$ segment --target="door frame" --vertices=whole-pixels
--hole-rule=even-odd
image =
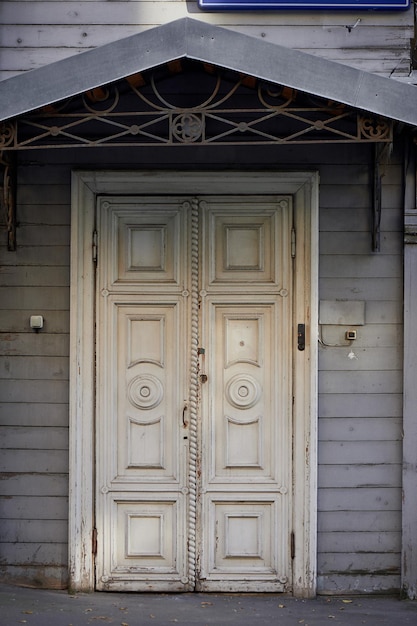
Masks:
[[[313,597],[316,591],[317,505],[317,374],[318,282],[318,193],[319,181],[317,172],[180,172],[146,172],[101,170],[97,171],[73,171],[72,176],[70,334],[69,514],[69,586],[72,591],[93,591],[95,584],[94,568],[95,450],[95,266],[93,257],[96,204],[96,196],[100,194],[146,195],[159,194],[162,187],[171,194],[210,195],[220,194],[293,195],[296,253],[294,261],[293,342],[293,495],[292,530],[294,534],[293,593],[294,597]],[[298,351],[296,327],[299,323],[306,324],[306,350]]]

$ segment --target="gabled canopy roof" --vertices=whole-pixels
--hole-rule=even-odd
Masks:
[[[185,18],[160,26],[0,82],[0,121],[19,116],[44,106],[178,59],[186,58],[216,65],[348,105],[352,107],[417,126],[417,87],[399,82],[308,54],[290,49],[230,30],[188,18]]]

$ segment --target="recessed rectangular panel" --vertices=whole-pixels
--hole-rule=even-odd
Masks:
[[[212,541],[213,559],[212,564],[213,570],[217,570],[235,575],[251,573],[257,575],[262,570],[272,573],[276,565],[275,543],[273,539],[275,516],[275,505],[274,501],[260,502],[237,501],[233,502],[212,502],[213,512],[212,521],[215,525],[217,536],[216,541]]]
[[[162,515],[142,515],[127,513],[126,515],[127,547],[126,556],[143,558],[146,557],[163,558],[164,542],[163,529],[164,519]]]
[[[240,316],[232,316],[224,318],[225,327],[224,331],[226,340],[225,366],[228,367],[236,363],[250,362],[256,365],[261,365],[260,342],[260,334],[262,330],[260,326],[262,320],[258,316],[243,318]]]
[[[179,463],[178,454],[179,444],[178,419],[184,403],[182,389],[184,372],[180,365],[180,359],[183,355],[180,333],[182,308],[178,299],[173,297],[175,302],[138,302],[127,305],[119,302],[116,306],[115,323],[118,329],[114,346],[117,357],[117,439],[117,482],[127,476],[130,482],[134,478],[139,481],[156,480],[160,483],[168,479],[173,480],[177,475]]]
[[[128,452],[129,456],[129,467],[145,468],[150,469],[152,468],[159,469],[163,468],[165,464],[164,459],[163,435],[164,429],[163,417],[148,422],[146,421],[139,422],[129,418]]]
[[[126,267],[126,271],[145,272],[143,271],[166,272],[167,230],[165,226],[142,227],[141,229],[127,225],[125,236],[128,242],[128,250]]]
[[[206,358],[210,388],[204,387],[203,392],[211,390],[209,424],[206,433],[211,442],[209,460],[213,463],[209,474],[214,481],[243,482],[250,478],[261,482],[275,480],[277,434],[280,417],[278,410],[279,371],[277,367],[278,361],[275,346],[281,300],[277,297],[274,302],[262,302],[258,296],[252,302],[234,295],[235,302],[222,303],[222,298],[208,298],[207,333],[209,339]]]
[[[116,524],[113,529],[113,541],[115,545],[114,559],[112,569],[120,572],[124,570],[131,572],[155,574],[158,570],[162,572],[176,572],[178,523],[178,509],[176,501],[163,502],[137,501],[115,501],[113,505]]]
[[[170,212],[158,210],[155,206],[155,211],[150,213],[145,210],[141,212],[128,213],[121,211],[117,214],[118,244],[118,269],[116,281],[125,281],[138,283],[167,283],[178,282],[178,267],[179,259],[175,256],[178,252],[179,242],[180,214],[176,211]]]
[[[265,257],[264,246],[263,225],[238,225],[226,224],[222,226],[224,230],[223,235],[224,248],[223,265],[223,271],[254,270],[262,271]]]
[[[287,205],[287,200],[281,200],[277,203],[271,202],[260,202],[245,200],[238,202],[211,199],[207,204],[206,221],[209,231],[206,235],[207,247],[211,252],[204,274],[207,278],[207,285],[217,286],[224,285],[258,286],[262,284],[277,285],[280,261],[282,251],[279,246],[279,242],[275,243],[275,237],[279,226],[282,222],[281,210]]]
[[[226,417],[226,467],[231,468],[241,468],[245,467],[250,468],[256,467],[262,470],[261,453],[261,421],[260,417],[254,419],[248,422],[235,420]]]
[[[181,288],[187,254],[186,241],[186,229],[189,204],[184,204],[182,200],[174,198],[144,197],[138,199],[128,198],[100,198],[100,220],[102,243],[101,249],[106,248],[107,262],[105,284],[106,289],[117,289],[121,286],[130,285],[132,289],[142,284],[150,287],[159,285],[169,288]]]
[[[263,520],[261,515],[248,514],[246,515],[225,515],[225,558],[248,558],[263,559],[262,548],[262,525]]]
[[[159,364],[162,368],[165,360],[164,351],[166,340],[164,335],[165,329],[165,317],[156,314],[144,316],[133,315],[129,317],[129,330],[127,338],[128,344],[127,348],[128,356],[128,367],[138,363],[147,361]]]

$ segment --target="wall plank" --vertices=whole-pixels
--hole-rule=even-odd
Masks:
[[[399,553],[401,549],[401,532],[380,532],[376,533],[366,532],[355,532],[347,533],[345,532],[319,533],[318,538],[318,552],[322,554],[327,553],[335,553],[344,552],[347,545],[351,552],[370,552],[379,553],[390,552]]]
[[[386,487],[393,488],[401,488],[401,464],[367,464],[365,461],[361,464],[348,464],[344,465],[336,464],[320,465],[318,485],[320,489],[325,488],[360,488],[377,487],[383,489]]]
[[[378,347],[374,348],[366,347],[357,347],[354,341],[350,346],[327,348],[323,347],[320,351],[320,363],[321,371],[329,370],[333,372],[337,370],[347,371],[352,370],[365,372],[374,368],[377,362],[379,370],[383,370],[402,371],[402,354],[398,351],[393,351],[391,347]],[[362,329],[356,329],[361,331]]]
[[[396,511],[326,511],[319,516],[319,532],[331,532],[346,531],[347,528],[352,532],[377,532],[384,531],[399,532],[401,529],[401,519]]]
[[[338,394],[321,394],[319,398],[319,412],[320,418],[325,417],[329,417],[333,419],[340,419],[356,417],[384,418],[397,417],[402,417],[402,394],[355,394],[355,404],[353,406],[351,394],[340,393]]]
[[[353,417],[349,419],[338,419],[321,417],[319,421],[319,439],[322,441],[372,441],[398,441],[402,440],[402,420],[400,417],[392,418],[381,418],[377,419],[373,418]]]
[[[400,561],[398,553],[377,553],[369,552],[333,553],[319,553],[318,558],[320,571],[324,568],[329,572],[347,572],[365,574],[385,572],[391,574],[400,572]]]
[[[41,403],[33,404],[29,404],[21,402],[13,403],[8,403],[0,402],[0,426],[12,425],[33,426],[45,426],[43,427],[58,426],[63,427],[68,425],[68,404]]]
[[[3,450],[0,460],[0,471],[8,473],[51,473],[53,474],[68,473],[68,455],[67,451],[59,450],[31,450],[30,454],[25,450],[15,450]],[[29,519],[37,519],[38,511],[37,507],[32,508],[34,500],[26,501],[27,511],[25,517]],[[51,506],[54,506],[52,501]]]
[[[45,380],[41,381],[23,380],[0,380],[0,397],[6,402],[20,402],[25,401],[29,403],[44,402],[49,401],[53,403],[68,403],[68,382],[59,380]]]
[[[374,488],[337,488],[321,489],[319,493],[319,511],[361,511],[401,511],[401,494],[399,489],[395,488],[390,489],[386,488],[382,490],[376,487]]]
[[[48,537],[51,543],[59,543],[64,544],[67,542],[68,528],[67,520],[42,520],[41,524],[36,520],[2,520],[2,521],[2,541],[6,543],[8,542],[12,543],[16,542],[37,543],[44,541],[45,535]]]
[[[330,595],[338,595],[342,593],[352,595],[359,595],[364,592],[360,590],[365,590],[365,593],[372,594],[396,594],[400,584],[400,574],[395,575],[391,573],[379,572],[375,575],[369,574],[355,573],[349,574],[338,572],[339,573],[326,575],[319,574],[317,584],[319,593]]]
[[[361,464],[400,464],[402,456],[402,448],[401,441],[338,441],[328,442],[324,441],[319,443],[319,454],[321,465],[348,464],[352,465]]]
[[[4,379],[23,379],[40,380],[45,379],[64,380],[68,380],[68,370],[69,368],[68,359],[64,357],[48,357],[26,356],[22,357],[16,356],[11,357],[0,356],[0,377]]]
[[[3,474],[0,476],[1,484],[1,496],[31,496],[35,493],[39,496],[59,496],[66,497],[68,492],[68,474],[48,474],[46,475],[19,473],[13,474]],[[35,538],[25,539],[21,541],[37,541]],[[9,541],[4,537],[2,528],[1,536],[3,541]],[[66,541],[68,536],[64,535],[61,541]],[[42,538],[49,537],[46,533]],[[31,520],[32,526],[34,525],[34,520]]]
[[[25,564],[35,565],[60,566],[65,561],[68,550],[68,543],[26,543],[21,542],[17,543],[0,543],[0,563],[3,565],[7,564],[20,565],[27,565]]]
[[[49,520],[67,520],[68,516],[68,498],[64,497],[26,496],[16,496],[12,498],[9,496],[0,498],[0,518],[10,519]]]
[[[47,429],[43,427],[26,427],[9,426],[3,427],[0,431],[0,447],[3,449],[9,449],[32,450],[36,449],[43,450],[68,450],[68,429],[61,427],[50,427]]]
[[[67,562],[65,559],[65,564],[56,566],[32,565],[25,564],[24,566],[18,565],[0,565],[0,579],[9,584],[13,580],[15,584],[19,585],[49,589],[66,589],[68,582],[68,569]]]
[[[51,287],[41,290],[36,287],[0,287],[0,299],[3,309],[16,309],[17,304],[20,309],[34,311],[37,313],[41,310],[69,310],[69,291],[67,287]]]
[[[69,245],[49,245],[41,247],[33,245],[23,246],[19,238],[18,249],[13,252],[9,251],[4,247],[0,247],[0,264],[3,266],[15,265],[32,266],[62,266],[69,267],[70,251]],[[21,234],[19,230],[18,235]]]

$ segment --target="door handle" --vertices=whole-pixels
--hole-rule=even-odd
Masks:
[[[186,412],[188,409],[188,407],[186,403],[185,402],[182,413],[182,418],[183,428],[187,428],[188,426],[188,420],[187,422],[185,415],[186,417]]]
[[[299,351],[304,351],[305,349],[305,324],[298,324],[297,333],[297,346]]]
[[[205,372],[205,348],[200,347],[197,352],[200,357],[201,355],[201,360],[200,373],[199,378],[201,383],[206,383],[208,378]]]

